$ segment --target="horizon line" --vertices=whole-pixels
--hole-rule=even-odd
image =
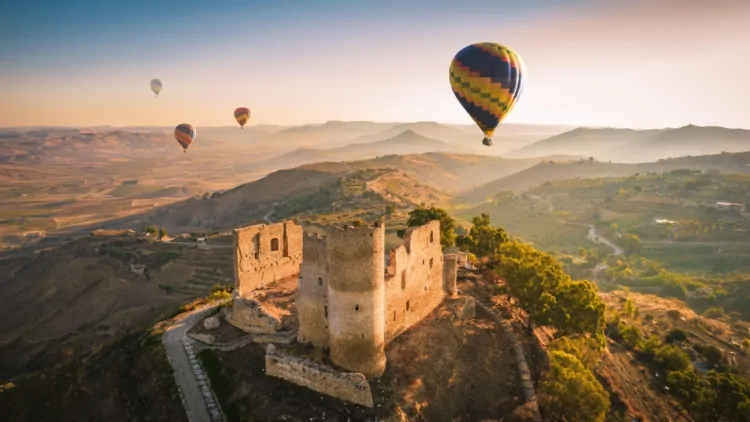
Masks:
[[[272,123],[252,124],[244,125],[248,128],[256,127],[273,126],[285,128],[306,127],[304,126],[317,127],[330,123],[368,123],[401,125],[402,124],[408,124],[431,123],[448,126],[471,126],[477,127],[473,123],[450,123],[435,121],[424,120],[416,121],[387,121],[365,120],[328,120],[324,122],[304,123],[289,125],[285,125]],[[721,127],[727,129],[731,129],[750,130],[750,128],[731,127],[712,125],[702,126],[689,123],[681,126],[649,127],[625,127],[601,125],[583,125],[572,123],[567,124],[559,123],[544,123],[511,122],[502,124],[502,126],[559,126],[575,128],[604,129],[658,130],[659,129],[673,129],[690,126],[703,127]],[[98,124],[96,125],[31,125],[9,126],[0,126],[0,130],[13,129],[30,129],[35,128],[56,129],[70,129],[93,128],[99,127],[117,129],[139,128],[172,129],[172,125],[116,125]],[[196,126],[200,128],[216,129],[225,128],[237,128],[237,125],[211,125],[209,126]],[[477,132],[481,131],[477,128]]]

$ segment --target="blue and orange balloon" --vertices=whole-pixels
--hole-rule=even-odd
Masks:
[[[509,47],[495,43],[483,42],[470,45],[460,50],[454,57],[450,66],[450,82],[453,92],[460,103],[484,134],[483,144],[487,146],[492,145],[491,138],[495,130],[516,104],[522,91],[524,80],[524,65],[520,56]]]
[[[177,125],[174,131],[174,135],[176,140],[181,146],[185,153],[189,146],[194,140],[197,134],[195,129],[192,125],[185,123]]]
[[[249,121],[250,117],[250,111],[249,109],[244,107],[239,107],[241,108],[237,108],[234,112],[234,116],[236,120],[242,129],[244,129],[244,125]]]

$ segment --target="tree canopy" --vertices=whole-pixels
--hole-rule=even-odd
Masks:
[[[505,230],[499,227],[492,227],[491,220],[489,215],[482,213],[481,215],[472,218],[472,226],[468,234],[456,237],[456,244],[463,250],[469,251],[479,257],[484,257],[491,256],[498,253],[502,245],[510,239]]]
[[[609,395],[590,370],[586,368],[576,356],[561,350],[555,350],[550,353],[549,362],[549,369],[546,373],[540,389],[547,414],[547,420],[559,421],[603,422],[610,407]]]
[[[443,247],[449,247],[454,245],[456,240],[455,227],[455,221],[445,210],[435,207],[427,208],[421,206],[411,211],[406,224],[408,228],[421,226],[435,220],[440,220],[440,242]],[[399,230],[397,233],[398,237],[404,238],[406,230]]]

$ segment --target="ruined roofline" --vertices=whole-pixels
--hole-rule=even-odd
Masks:
[[[290,223],[297,225],[293,220],[284,220],[279,222],[270,224],[264,223],[256,224],[252,224],[232,229],[232,233],[236,234],[237,233],[241,231],[249,228],[256,227],[260,229],[267,227],[278,225],[286,225]]]

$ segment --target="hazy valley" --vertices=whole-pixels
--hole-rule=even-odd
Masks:
[[[397,232],[407,227],[410,212],[421,207],[439,207],[452,216],[463,234],[472,226],[472,218],[487,213],[493,224],[553,256],[574,280],[591,279],[607,307],[607,351],[595,370],[613,402],[606,420],[627,416],[687,421],[696,420],[697,411],[682,409],[654,373],[667,371],[659,360],[645,360],[646,339],[676,330],[686,334],[685,351],[691,342],[720,350],[719,361],[694,356],[689,363],[723,369],[740,377],[750,377],[750,312],[750,212],[737,208],[720,208],[721,202],[750,205],[750,131],[696,127],[643,131],[506,124],[490,149],[480,144],[481,134],[471,127],[433,123],[328,122],[322,125],[293,127],[204,128],[185,154],[166,128],[8,128],[0,130],[0,229],[3,250],[0,259],[0,295],[8,305],[0,311],[0,380],[18,385],[0,395],[0,408],[28,418],[50,415],[32,407],[38,399],[52,403],[49,409],[67,409],[61,385],[76,381],[79,396],[109,401],[106,411],[83,406],[79,418],[91,412],[123,412],[148,420],[184,418],[165,358],[148,327],[194,306],[183,305],[210,295],[226,299],[233,284],[232,228],[292,219],[313,232],[328,224],[385,221],[387,248],[402,244]],[[440,314],[392,347],[389,358],[404,371],[422,361],[412,354],[420,342],[452,344],[458,335],[450,317]],[[453,412],[474,402],[451,390],[434,394],[394,377],[390,388],[405,397],[420,394],[426,405],[422,412],[399,404],[411,417]],[[511,312],[510,319],[520,321],[529,316],[505,299],[507,286],[492,284],[493,272],[461,269],[460,288]],[[491,359],[504,359],[505,341],[485,330],[492,320],[485,314],[463,336],[475,345],[463,351],[469,361],[485,347],[494,347]],[[149,405],[125,411],[134,393],[96,393],[98,387],[124,391],[137,385],[152,387],[136,394]],[[447,383],[448,373],[424,371],[424,375],[411,374],[432,386]],[[134,380],[112,378],[128,364],[144,372]],[[244,360],[230,354],[222,355],[227,368],[239,371]],[[518,410],[523,403],[503,402],[493,414]],[[316,408],[334,412],[335,402],[315,401]],[[539,383],[544,364],[530,363]],[[238,413],[251,411],[226,398],[222,406],[238,406]],[[508,387],[492,393],[517,397]],[[458,371],[464,374],[480,368],[467,365]],[[99,378],[94,367],[110,375]],[[431,359],[449,359],[436,353]]]

